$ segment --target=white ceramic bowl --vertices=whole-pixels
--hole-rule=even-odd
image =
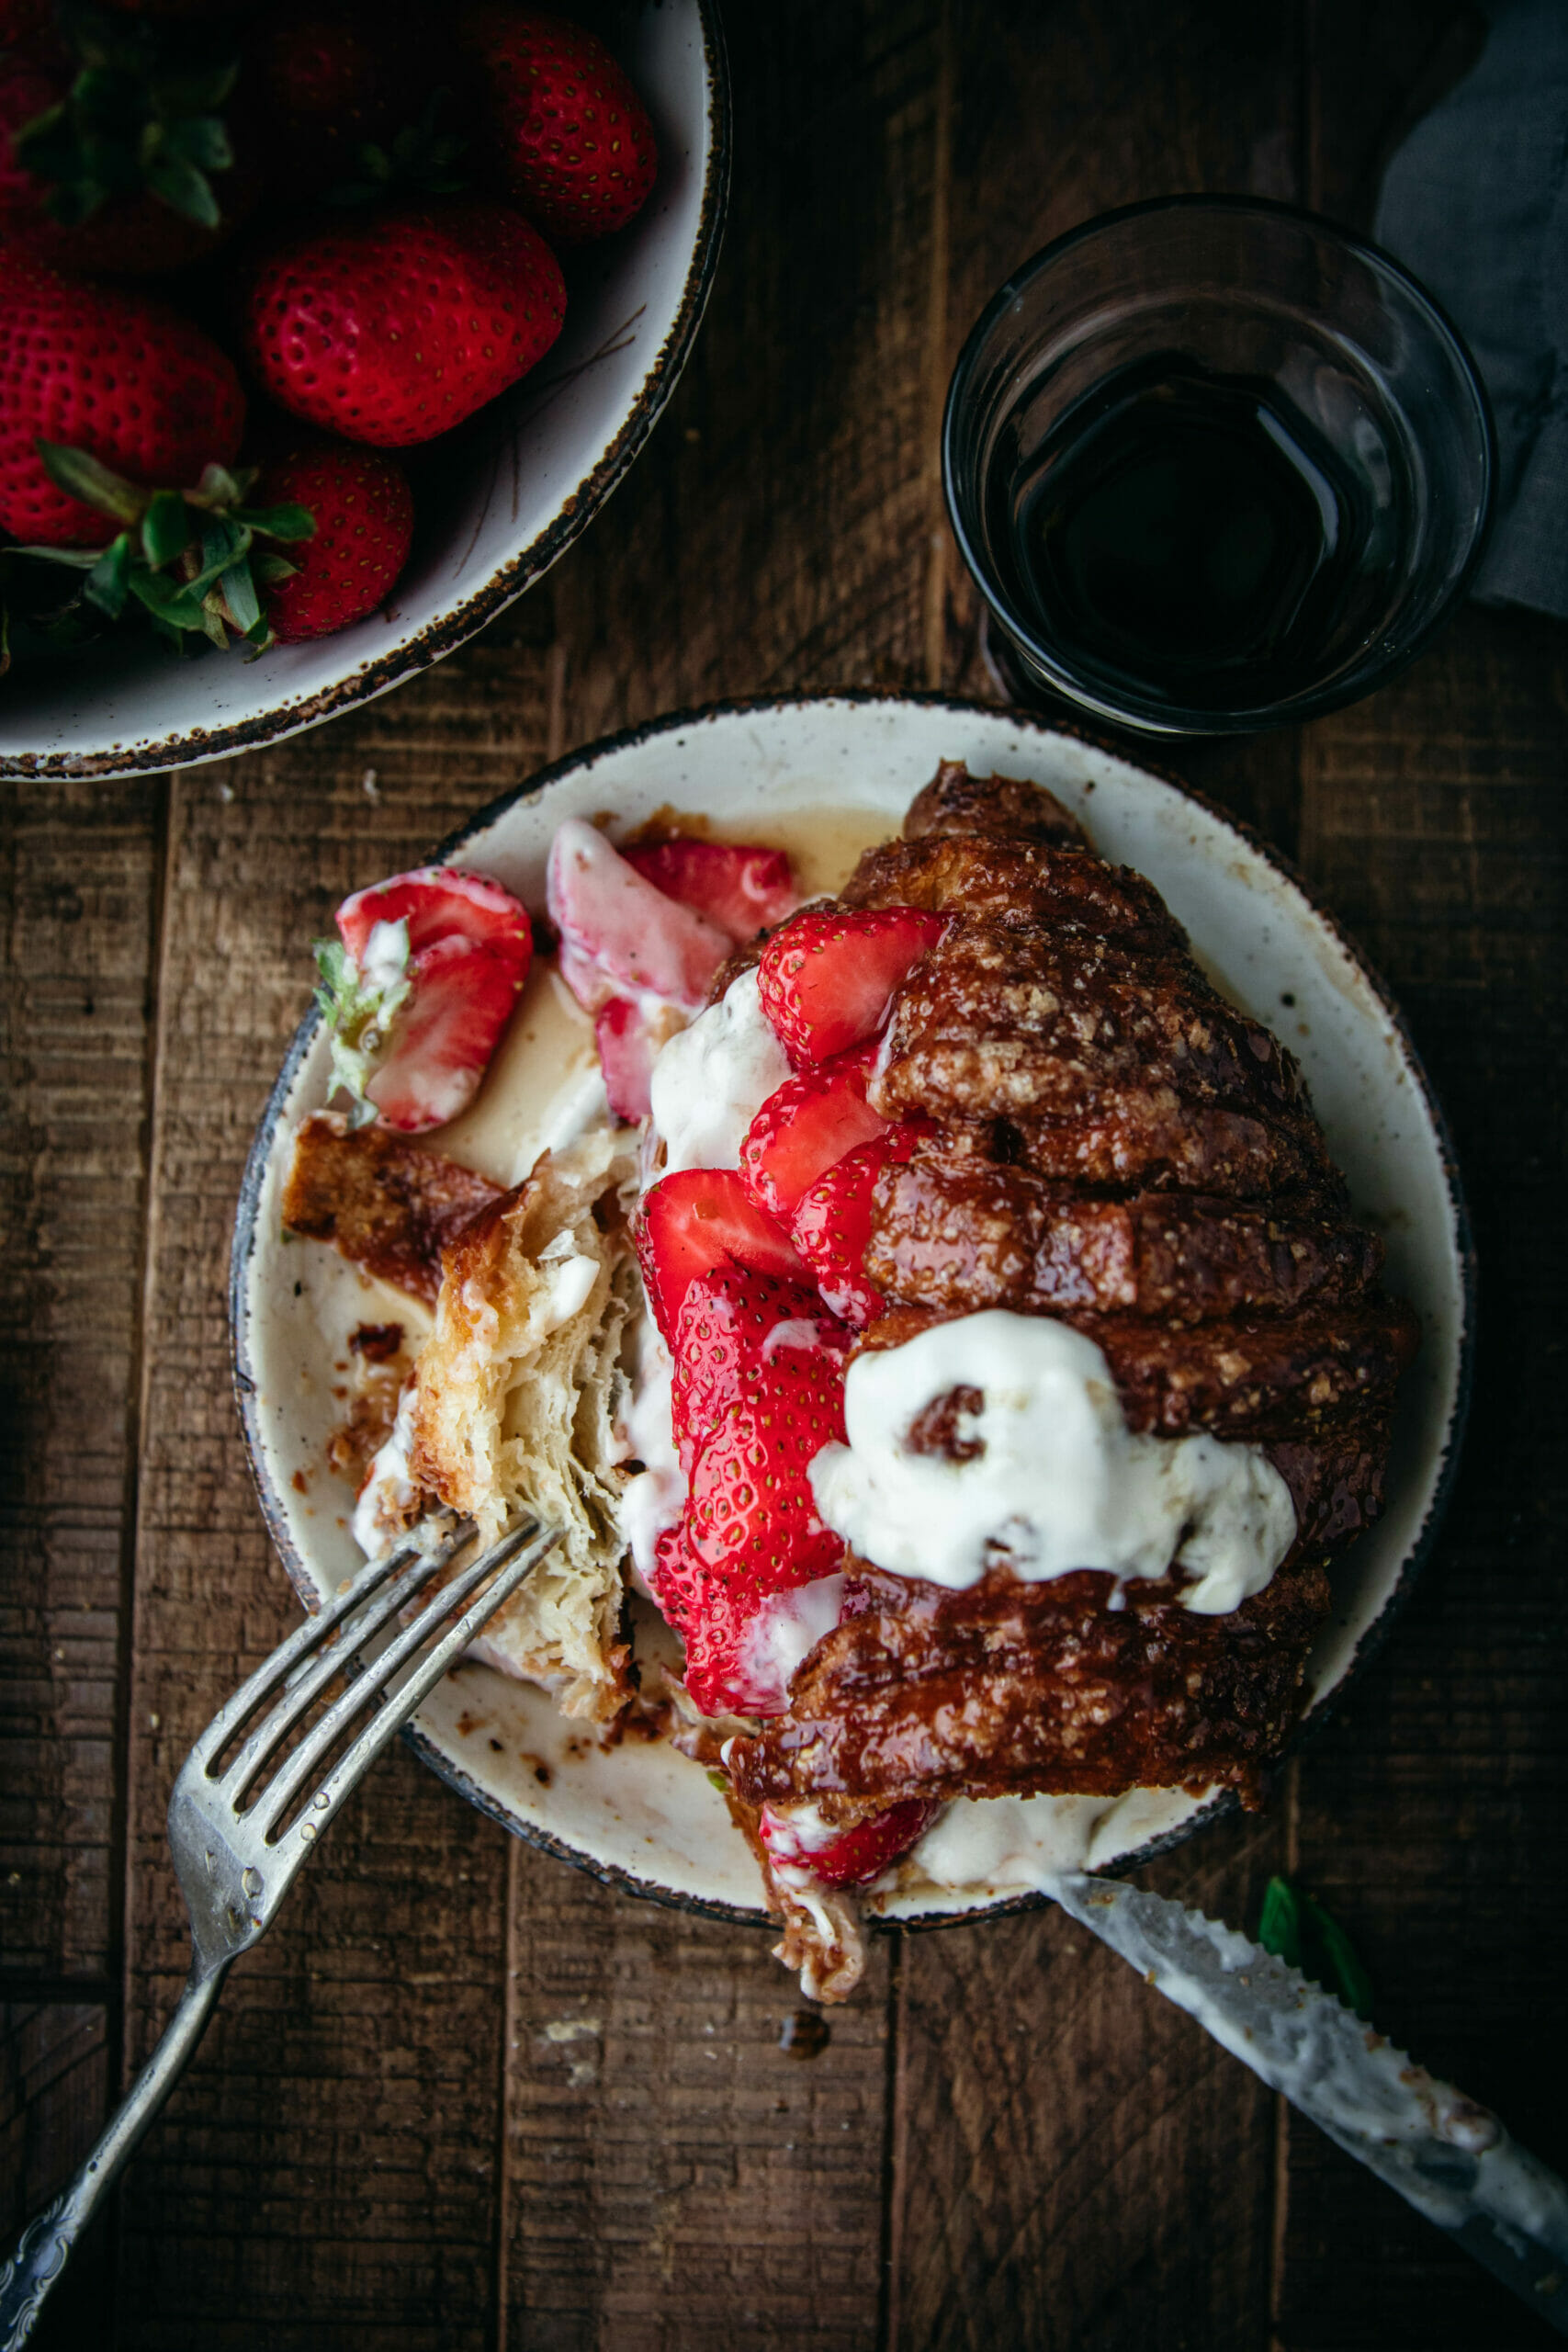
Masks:
[[[389,609],[333,636],[246,662],[237,650],[183,661],[149,639],[22,664],[0,685],[0,775],[103,776],[192,764],[271,742],[379,694],[457,648],[546,571],[598,511],[638,453],[678,379],[703,314],[717,260],[729,181],[729,96],[717,0],[640,0],[615,48],[652,116],[661,157],[658,183],[642,211],[625,232],[569,257],[569,314],[560,338],[534,374],[453,434],[440,452],[415,453],[417,520],[413,552]]]
[[[1386,1516],[1335,1570],[1335,1609],[1310,1663],[1308,1723],[1319,1717],[1370,1654],[1431,1540],[1451,1476],[1468,1380],[1472,1273],[1462,1201],[1439,1113],[1396,1010],[1355,950],[1279,859],[1235,822],[1178,785],[1078,738],[1016,715],[935,698],[862,695],[738,704],[663,720],[575,754],[484,811],[438,854],[497,876],[532,904],[542,903],[546,851],[561,819],[613,808],[628,828],[664,807],[709,817],[733,838],[822,841],[847,821],[891,832],[942,757],[1046,784],[1080,815],[1101,852],[1148,875],[1190,932],[1199,957],[1233,1001],[1278,1031],[1303,1062],[1319,1114],[1359,1214],[1386,1238],[1388,1283],[1419,1312],[1422,1351],[1400,1394]],[[755,1865],[703,1770],[664,1747],[629,1743],[603,1752],[541,1694],[472,1665],[441,1687],[411,1730],[418,1752],[466,1795],[521,1835],[634,1889],[729,1916],[760,1917]],[[288,1573],[307,1601],[334,1588],[360,1559],[345,1527],[346,1488],[328,1498],[316,1470],[336,1415],[332,1365],[353,1322],[367,1317],[361,1278],[329,1249],[282,1242],[278,1192],[299,1119],[324,1100],[328,1055],[314,1013],[302,1023],[267,1106],[244,1181],[233,1242],[231,1311],[240,1407],[265,1513]],[[942,1888],[909,1874],[879,1905],[903,1920],[965,1915],[1028,1901],[1020,1854],[1040,1851],[1044,1800],[969,1807],[980,1834],[973,1874]],[[1166,1792],[1133,1795],[1096,1813],[1081,1859],[1096,1868],[1124,1865],[1186,1834],[1227,1802]]]

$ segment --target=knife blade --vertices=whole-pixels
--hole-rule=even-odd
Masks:
[[[1568,2335],[1568,2184],[1514,2141],[1495,2115],[1416,2064],[1327,1993],[1240,1934],[1181,1905],[1117,1881],[1079,1873],[1051,1873],[1043,1890],[1326,2133],[1484,2265],[1559,2333]]]

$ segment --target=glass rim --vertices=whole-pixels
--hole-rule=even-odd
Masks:
[[[1466,340],[1438,300],[1385,249],[1307,208],[1272,198],[1231,193],[1186,193],[1145,199],[1091,216],[1044,245],[1016,268],[988,300],[959,349],[944,403],[941,438],[942,487],[948,517],[966,569],[994,618],[1051,686],[1080,708],[1145,733],[1169,736],[1241,734],[1314,718],[1356,700],[1399,674],[1417,657],[1467,592],[1484,554],[1495,514],[1498,460],[1495,425],[1485,385]],[[982,352],[997,323],[1037,278],[1076,247],[1135,220],[1180,212],[1243,216],[1304,228],[1366,264],[1430,323],[1468,393],[1477,429],[1481,480],[1476,518],[1463,563],[1430,613],[1393,651],[1366,655],[1348,673],[1267,705],[1222,711],[1148,701],[1130,692],[1111,699],[1042,648],[1025,617],[1014,611],[967,528],[955,482],[958,419]]]

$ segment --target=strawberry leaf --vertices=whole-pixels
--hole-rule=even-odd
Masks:
[[[411,994],[407,920],[381,927],[391,934],[392,954],[385,959],[390,978],[367,981],[360,967],[338,939],[317,941],[313,952],[321,980],[314,995],[331,1035],[333,1086],[350,1096],[350,1125],[360,1127],[378,1115],[365,1091],[395,1017]]]
[[[97,560],[83,586],[84,597],[111,619],[119,619],[129,595],[133,550],[130,534],[121,532]]]
[[[222,572],[220,585],[230,620],[235,630],[248,639],[262,617],[260,605],[249,565],[243,560]]]
[[[1302,1899],[1310,1930],[1309,1944],[1316,1944],[1314,1974],[1317,1980],[1365,2021],[1371,2016],[1371,1982],[1343,1928],[1315,1898],[1309,1894]]]
[[[141,536],[142,550],[149,565],[155,570],[164,567],[184,552],[192,536],[191,518],[184,499],[175,492],[161,491],[154,494],[142,519]]]
[[[1314,1896],[1293,1888],[1286,1879],[1276,1876],[1269,1880],[1263,1903],[1257,1940],[1266,1950],[1336,1996],[1361,2018],[1370,2019],[1371,2012],[1371,1981],[1342,1927]]]
[[[220,204],[204,173],[178,156],[164,151],[146,167],[146,184],[151,193],[176,213],[205,229],[218,229],[222,219]]]
[[[439,118],[453,96],[445,86],[434,90],[418,122],[402,127],[393,137],[389,149],[375,142],[363,142],[355,159],[358,175],[328,191],[327,201],[346,208],[378,200],[393,191],[430,196],[457,193],[468,187],[471,175],[459,167],[469,143],[464,136],[439,129]]]
[[[214,462],[209,462],[204,469],[196,492],[186,494],[194,503],[219,506],[237,504],[254,478],[255,469],[242,469],[239,475]]]
[[[200,173],[231,168],[235,158],[224,122],[214,115],[195,116],[172,125],[165,136],[165,152]]]
[[[25,169],[45,184],[44,209],[63,225],[80,226],[113,199],[146,192],[204,228],[217,227],[221,215],[208,174],[231,169],[234,159],[225,126],[218,112],[233,91],[239,69],[230,31],[180,23],[165,26],[63,0],[58,21],[78,67],[67,96],[14,134],[14,152]]]
[[[151,492],[116,473],[86,452],[37,438],[36,446],[46,471],[58,488],[124,526],[139,524],[150,502]]]
[[[264,550],[254,553],[250,563],[253,576],[263,588],[279,584],[285,580],[297,575],[299,568],[280,555]]]
[[[234,519],[246,525],[252,531],[287,541],[306,540],[316,536],[315,517],[310,509],[295,503],[281,503],[274,507],[256,509],[238,507],[234,510]]]
[[[1300,1905],[1294,1890],[1283,1877],[1272,1876],[1269,1882],[1264,1899],[1257,1939],[1263,1949],[1292,1968],[1301,1968]]]

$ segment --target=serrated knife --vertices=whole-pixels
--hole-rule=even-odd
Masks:
[[[1041,1879],[1042,1889],[1328,2135],[1486,2267],[1558,2332],[1568,2336],[1568,2184],[1514,2142],[1496,2116],[1418,2066],[1328,1994],[1238,1933],[1172,1901],[1113,1880],[1077,1873],[1052,1874]]]

